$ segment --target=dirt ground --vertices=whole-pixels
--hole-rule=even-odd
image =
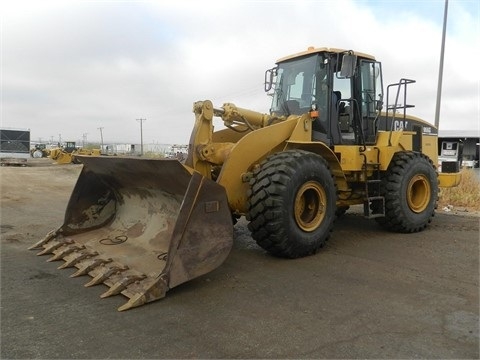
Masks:
[[[69,278],[73,270],[57,270],[59,262],[46,262],[47,257],[35,256],[36,252],[26,249],[52,229],[61,225],[67,202],[82,165],[54,165],[47,159],[32,159],[27,167],[4,167],[0,169],[1,191],[1,358],[97,359],[186,358],[479,358],[479,217],[438,212],[429,228],[421,233],[397,234],[383,231],[372,221],[365,219],[354,209],[338,220],[327,246],[316,255],[296,260],[277,259],[264,252],[250,237],[243,218],[235,227],[235,247],[222,265],[212,272],[169,291],[166,298],[126,312],[116,310],[126,299],[121,295],[105,299],[98,297],[107,289],[103,284],[89,289],[83,287],[90,277]]]

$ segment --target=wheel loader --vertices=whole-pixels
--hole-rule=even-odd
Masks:
[[[77,148],[75,142],[67,142],[65,146],[51,149],[48,156],[58,164],[68,164],[73,163],[77,164],[80,163],[76,156],[80,155],[99,156],[100,154],[100,149],[95,149]]]
[[[278,60],[274,67],[265,72],[265,91],[273,98],[270,112],[266,114],[238,107],[230,102],[216,108],[209,100],[194,102],[195,121],[189,142],[188,155],[183,164],[173,159],[142,159],[111,157],[79,157],[83,167],[66,208],[64,223],[30,248],[41,250],[38,255],[51,254],[49,261],[64,260],[60,268],[74,268],[73,276],[90,275],[85,287],[104,283],[109,288],[101,297],[122,294],[129,300],[117,310],[126,310],[164,297],[169,289],[207,273],[220,266],[227,258],[233,244],[233,226],[239,217],[245,216],[252,238],[274,257],[297,258],[314,254],[323,247],[330,235],[336,218],[353,205],[363,205],[363,214],[388,231],[408,233],[424,230],[434,217],[440,187],[458,186],[461,178],[459,172],[437,173],[437,127],[407,113],[407,87],[415,81],[403,78],[383,89],[381,64],[373,56],[350,50],[311,47],[304,51]],[[219,122],[218,130],[214,130],[214,119]]]

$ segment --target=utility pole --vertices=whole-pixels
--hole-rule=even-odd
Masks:
[[[87,137],[88,133],[83,133],[83,142],[82,147],[85,147],[85,144],[87,140]]]
[[[139,118],[141,119],[135,119],[140,122],[140,126],[141,140],[141,154],[139,155],[143,156],[143,122],[147,120],[145,119]]]
[[[448,4],[448,0],[445,0],[443,27],[442,37],[441,50],[440,59],[439,72],[436,103],[435,120],[435,126],[438,130],[439,126],[439,118],[440,114],[441,96],[442,86],[443,70],[444,58],[445,44],[446,30],[447,20]]]
[[[98,129],[100,130],[101,140],[101,151],[103,151],[103,131],[102,133],[103,127],[99,127]]]

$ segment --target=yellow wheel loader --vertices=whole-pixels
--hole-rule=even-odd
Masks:
[[[101,155],[100,149],[93,149],[77,148],[75,142],[67,142],[65,146],[52,149],[49,152],[49,157],[57,163],[60,164],[68,164],[73,163],[77,164],[81,162],[77,158],[78,155],[99,156]]]
[[[67,142],[65,146],[63,146],[55,148],[50,149],[49,157],[53,160],[58,164],[67,164],[72,163],[73,156],[71,155],[76,151],[76,147],[75,142]]]
[[[275,256],[293,258],[314,254],[325,244],[332,230],[336,217],[342,215],[350,205],[363,204],[364,217],[375,219],[384,229],[405,233],[424,230],[434,217],[440,187],[456,186],[460,180],[459,172],[437,173],[437,129],[429,123],[407,114],[407,88],[414,80],[404,79],[383,89],[381,64],[372,56],[348,50],[325,48],[309,48],[305,51],[281,59],[265,73],[265,91],[273,97],[270,114],[262,114],[227,103],[217,108],[208,100],[194,103],[195,122],[190,139],[187,159],[184,164],[172,159],[137,159],[113,157],[79,157],[83,167],[66,210],[64,224],[30,248],[41,249],[40,254],[52,254],[50,261],[63,260],[62,268],[76,268],[72,276],[88,275],[93,278],[85,285],[106,284],[109,288],[102,297],[121,293],[130,300],[118,310],[126,310],[164,297],[169,289],[215,269],[225,261],[232,247],[234,222],[245,215],[253,238],[264,249]],[[221,119],[221,129],[214,131],[213,118]]]

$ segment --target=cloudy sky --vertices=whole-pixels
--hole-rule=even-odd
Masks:
[[[144,143],[187,143],[194,120],[192,105],[194,101],[211,99],[217,107],[230,101],[241,107],[268,113],[270,99],[263,91],[264,72],[283,56],[305,50],[310,46],[352,49],[373,55],[382,62],[385,85],[402,78],[416,79],[407,92],[409,101],[417,106],[408,112],[434,123],[444,7],[444,0],[232,0],[215,2],[178,0],[138,1],[41,1],[3,0],[0,10],[1,22],[1,127],[30,128],[33,141],[66,140],[99,142],[101,133],[105,142],[140,142],[140,119],[147,119],[143,123]],[[476,0],[449,0],[440,129],[480,131],[480,2]]]

